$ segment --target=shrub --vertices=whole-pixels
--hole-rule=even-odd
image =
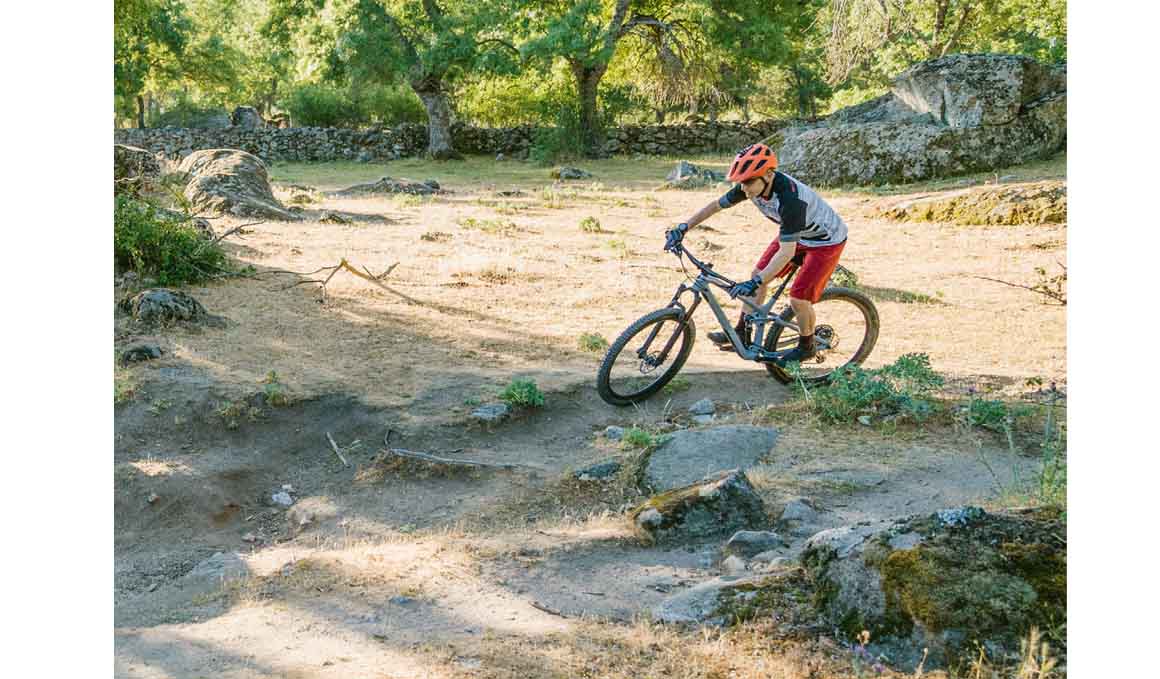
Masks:
[[[830,281],[831,284],[838,287],[855,288],[858,286],[858,279],[856,274],[852,271],[840,265],[839,265],[831,276]]]
[[[608,349],[609,345],[608,340],[601,335],[596,333],[584,333],[579,336],[578,342],[579,348],[584,351],[593,352],[602,352]]]
[[[269,371],[263,381],[263,391],[267,403],[275,407],[283,407],[291,404],[292,400],[285,385],[281,383],[276,371]]]
[[[970,426],[977,426],[996,431],[1001,431],[1016,419],[1030,414],[1030,409],[1025,406],[1010,406],[1002,400],[989,400],[973,396],[966,405],[962,407],[961,415],[964,422]]]
[[[582,232],[589,233],[600,233],[602,230],[601,224],[597,218],[589,216],[584,218],[579,225]]]
[[[386,125],[396,125],[402,123],[427,123],[426,109],[413,90],[405,86],[382,86],[358,88],[352,91],[352,103],[359,112],[362,120],[379,122]]]
[[[930,398],[931,392],[943,384],[943,378],[931,369],[928,355],[915,353],[903,355],[890,365],[870,370],[852,366],[835,374],[829,385],[810,391],[809,401],[812,409],[828,422],[849,422],[859,414],[894,415],[918,421],[925,419],[933,412],[934,406]]]
[[[121,270],[132,270],[143,276],[155,277],[160,285],[178,285],[203,280],[226,266],[226,256],[220,246],[209,241],[187,220],[173,217],[160,211],[150,203],[120,195],[115,201],[114,228],[114,253],[116,267]]]
[[[549,165],[565,160],[571,160],[580,157],[582,153],[579,113],[573,106],[565,105],[560,108],[554,126],[538,128],[535,132],[532,146],[529,151],[529,159],[539,165]]]
[[[284,103],[285,108],[289,111],[295,125],[325,127],[334,127],[353,126],[365,121],[366,116],[359,106],[341,91],[334,88],[316,84],[304,84],[294,89]]]
[[[544,396],[533,379],[515,379],[504,390],[499,393],[498,398],[514,408],[542,407],[545,402]]]
[[[621,447],[626,449],[635,448],[648,448],[660,443],[657,437],[645,430],[633,427],[624,431],[621,440]]]

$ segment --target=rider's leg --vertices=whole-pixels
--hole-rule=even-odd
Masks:
[[[816,353],[815,339],[814,337],[816,318],[811,300],[795,298],[791,293],[790,304],[794,312],[794,317],[799,329],[798,353],[799,359],[812,358]]]

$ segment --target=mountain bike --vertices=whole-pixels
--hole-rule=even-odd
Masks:
[[[601,399],[614,406],[625,406],[644,401],[658,392],[678,374],[693,348],[696,330],[693,315],[703,299],[707,303],[730,341],[722,350],[732,350],[742,359],[763,364],[772,377],[785,384],[798,380],[808,385],[826,384],[837,371],[864,362],[875,345],[879,330],[879,316],[873,302],[858,290],[841,287],[827,287],[814,307],[816,356],[794,367],[778,363],[798,342],[799,327],[794,323],[794,311],[788,304],[779,313],[771,311],[798,270],[794,265],[766,304],[758,306],[743,297],[739,298],[746,308],[744,333],[738,334],[710,289],[715,286],[729,291],[736,283],[713,270],[712,263],[701,262],[679,242],[672,249],[692,283],[682,282],[668,305],[643,316],[625,329],[609,348],[598,370],[596,384]],[[686,257],[700,273],[694,279],[685,268]],[[686,307],[681,298],[687,293],[693,297]]]

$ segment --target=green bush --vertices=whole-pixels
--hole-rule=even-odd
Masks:
[[[989,400],[976,397],[972,397],[962,410],[963,421],[970,426],[977,426],[996,431],[1002,431],[1011,422],[1030,413],[1030,408],[1018,405],[1012,406],[1001,400]]]
[[[229,112],[224,109],[195,103],[188,100],[178,100],[176,104],[159,114],[151,117],[146,121],[149,127],[167,127],[200,128],[217,126],[217,121],[229,119]]]
[[[320,84],[304,84],[295,88],[284,102],[284,107],[288,110],[295,125],[302,126],[329,127],[346,127],[355,126],[367,120],[365,113],[357,103],[340,90]]]
[[[608,340],[598,333],[584,333],[579,336],[578,342],[579,348],[584,351],[593,352],[602,352],[608,349],[609,345]]]
[[[809,398],[811,406],[826,422],[849,422],[860,414],[897,415],[920,422],[934,412],[934,405],[930,398],[932,391],[943,384],[943,378],[931,369],[928,355],[916,353],[903,355],[890,365],[868,370],[855,365],[834,375],[829,385],[811,390]]]
[[[554,126],[538,128],[535,132],[533,142],[529,152],[529,159],[540,165],[550,165],[561,161],[579,158],[582,153],[579,113],[574,107],[566,105],[559,110]]]
[[[499,393],[498,398],[514,408],[542,407],[545,402],[544,396],[532,379],[515,379],[504,390]]]
[[[589,233],[600,233],[602,230],[601,224],[597,218],[589,216],[584,218],[579,225],[582,232]]]
[[[387,125],[396,125],[402,123],[427,123],[426,110],[416,94],[407,86],[378,86],[352,90],[352,102],[360,112],[362,121],[377,122]]]
[[[203,280],[226,266],[226,255],[219,245],[210,242],[188,221],[161,212],[152,204],[126,196],[118,196],[115,201],[114,228],[114,248],[115,266],[120,270],[132,270],[143,276],[155,277],[160,285],[179,285]]]

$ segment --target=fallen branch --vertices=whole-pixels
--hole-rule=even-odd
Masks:
[[[398,266],[399,262],[395,262],[380,274],[375,274],[368,268],[364,266],[361,271],[349,263],[346,259],[342,258],[337,265],[322,267],[308,274],[295,272],[283,272],[298,275],[309,275],[326,271],[330,271],[324,280],[311,279],[303,280],[281,287],[285,290],[306,283],[319,283],[323,302],[327,297],[326,286],[338,271],[344,270],[379,287],[385,291],[397,296],[410,303],[419,304],[420,302],[383,284],[382,281]]]
[[[383,451],[399,457],[419,460],[437,464],[471,466],[475,467],[496,468],[509,470],[516,469],[529,469],[537,471],[543,471],[537,467],[512,463],[500,463],[458,458],[450,458],[442,457],[428,453],[407,450],[405,449],[388,447]]]
[[[330,433],[326,431],[326,437],[332,449],[335,454],[343,464],[344,466],[349,467],[349,463],[343,455]]]
[[[229,236],[242,231],[244,228],[265,223],[264,221],[258,221],[240,225],[232,228],[211,240],[211,244],[215,244],[219,243],[224,239]]]
[[[989,277],[979,276],[972,276],[973,278],[998,283],[1012,287],[1028,290],[1045,296],[1062,306],[1066,306],[1066,297],[1056,292],[1044,288],[1040,286],[1027,286]]]
[[[556,616],[563,618],[568,618],[568,616],[563,613],[559,611],[546,606],[538,602],[533,600],[531,602],[531,606],[537,609],[550,614]]]

